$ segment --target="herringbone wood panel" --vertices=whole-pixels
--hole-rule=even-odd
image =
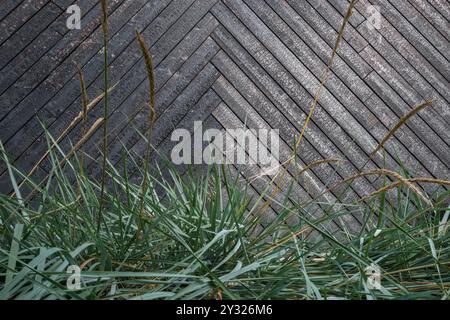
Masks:
[[[148,95],[145,66],[138,46],[134,39],[134,30],[139,29],[149,45],[155,62],[157,119],[152,142],[162,155],[169,155],[173,144],[169,136],[175,128],[193,128],[194,121],[204,120],[204,128],[274,128],[280,131],[280,162],[291,156],[293,142],[303,125],[322,73],[330,56],[348,4],[348,0],[132,0],[109,0],[110,24],[110,82],[114,87],[110,95],[111,115],[110,161],[120,163],[122,145],[139,154],[145,146],[136,130],[146,131],[147,127],[145,104]],[[388,167],[395,170],[407,169],[411,175],[450,179],[450,115],[449,106],[450,96],[448,55],[450,31],[448,27],[450,8],[447,2],[429,1],[360,0],[348,24],[333,67],[333,73],[319,99],[319,104],[297,155],[297,162],[300,168],[320,159],[339,158],[345,161],[315,167],[297,180],[294,168],[289,168],[287,179],[294,184],[291,201],[311,199],[336,181],[357,173],[375,147],[402,116],[426,99],[435,98],[434,105],[409,121],[386,145],[385,158],[377,157],[364,168]],[[0,137],[12,160],[27,173],[47,149],[41,120],[53,136],[58,137],[80,112],[81,100],[75,65],[82,66],[91,99],[103,91],[102,41],[98,0],[22,1],[10,0],[0,3]],[[338,196],[357,200],[382,186],[382,179],[363,178],[355,182],[344,196],[338,187],[326,196],[325,201],[335,201]],[[69,31],[65,26],[65,8],[74,3],[79,4],[83,12],[82,29]],[[62,149],[67,149],[80,138],[81,127],[77,124],[61,142]],[[382,16],[381,29],[371,28],[369,5],[378,5]],[[89,141],[86,151],[94,158],[99,156],[101,132],[97,132]],[[260,194],[270,181],[270,176],[252,180],[252,194]],[[259,172],[255,166],[236,167],[233,173],[247,179]],[[9,192],[9,180],[5,166],[1,163],[1,191]],[[91,124],[102,115],[100,102],[89,113]],[[45,176],[49,169],[49,162],[44,162],[35,178]],[[362,219],[357,214],[348,218],[349,225],[359,225]],[[270,208],[272,216],[280,209],[275,201]]]

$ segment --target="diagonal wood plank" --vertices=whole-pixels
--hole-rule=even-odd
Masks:
[[[110,95],[110,139],[108,148],[111,162],[120,167],[123,146],[136,155],[142,155],[146,146],[142,136],[148,129],[146,102],[148,86],[144,62],[134,38],[135,29],[139,30],[149,45],[154,61],[156,80],[156,120],[152,143],[157,151],[152,156],[152,162],[164,166],[177,142],[171,140],[173,129],[184,128],[194,135],[194,121],[203,121],[204,129],[278,129],[280,138],[280,162],[286,162],[294,152],[293,144],[304,124],[323,72],[330,58],[340,27],[349,4],[349,0],[139,0],[133,1],[109,0],[110,33],[109,64],[111,85],[117,84]],[[449,23],[450,8],[447,1],[423,0],[359,0],[347,25],[328,80],[318,101],[318,105],[295,158],[297,167],[286,165],[286,178],[293,187],[288,199],[289,203],[309,201],[321,196],[319,204],[311,204],[306,213],[319,217],[329,204],[342,201],[357,201],[384,185],[382,180],[369,177],[360,178],[348,188],[338,186],[322,196],[328,187],[359,172],[365,164],[365,170],[385,167],[414,176],[450,179],[450,144]],[[91,99],[104,91],[102,44],[99,3],[95,0],[20,1],[2,0],[0,17],[0,138],[16,165],[27,173],[47,150],[42,121],[50,134],[57,138],[80,112],[81,98],[74,65],[81,65]],[[376,156],[366,164],[369,155],[399,119],[415,106],[427,99],[435,99],[434,105],[412,118],[386,143],[384,157]],[[263,167],[257,163],[249,166],[230,165],[232,176],[251,181],[250,193],[256,197],[262,196],[272,176],[256,177]],[[102,132],[92,134],[85,149],[90,156],[86,163],[91,176],[98,176]],[[65,25],[67,5],[79,4],[83,13],[82,30],[68,30]],[[81,124],[76,124],[61,141],[60,147],[66,151],[81,138]],[[355,233],[364,222],[362,212],[353,212],[342,221]],[[283,194],[285,189],[270,204],[262,226],[282,209]],[[336,157],[345,161],[314,167],[298,178],[295,172],[316,161]],[[370,5],[379,6],[382,19],[380,30],[370,26]],[[0,191],[9,194],[11,187],[4,163],[0,163]],[[45,178],[51,167],[47,159],[32,176],[36,179]],[[90,111],[89,124],[102,116],[101,103]],[[327,225],[331,232],[341,232],[340,220]],[[132,175],[141,169],[139,160],[127,169]],[[431,195],[437,187],[422,185],[425,191]],[[288,223],[299,224],[299,216],[291,216]],[[243,146],[247,155],[252,158],[248,144]],[[394,204],[397,195],[391,194],[389,201]],[[187,165],[180,165],[180,172],[187,170]],[[269,151],[272,147],[263,143],[262,147]]]

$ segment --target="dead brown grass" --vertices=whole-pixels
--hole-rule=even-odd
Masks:
[[[280,175],[278,178],[277,175],[273,181],[277,181],[279,182],[274,184],[275,188],[264,204],[261,209],[264,213],[270,205],[272,201],[281,191],[287,183],[285,176],[287,172],[287,167],[296,157],[300,146],[318,103],[319,98],[331,73],[332,67],[340,44],[343,38],[346,25],[347,25],[352,13],[357,0],[351,0],[341,26],[330,57],[326,67],[320,79],[320,82],[315,94],[308,114],[299,136],[296,140],[291,157],[281,166]]]
[[[149,170],[149,166],[152,144],[152,136],[154,124],[156,120],[155,103],[155,80],[154,75],[153,60],[149,48],[141,34],[136,29],[136,38],[140,46],[144,59],[146,65],[147,75],[149,83],[149,100],[148,104],[149,110],[149,114],[148,123],[149,127],[147,133],[147,144],[144,162],[144,174],[143,178],[141,195],[140,200],[140,207],[139,211],[142,217],[144,214],[144,199],[148,188]]]
[[[434,100],[428,100],[423,103],[415,107],[409,112],[399,119],[399,120],[396,124],[387,134],[378,145],[371,153],[368,159],[372,159],[375,155],[384,145],[390,138],[394,136],[397,131],[412,117],[422,110],[432,105],[433,101]]]

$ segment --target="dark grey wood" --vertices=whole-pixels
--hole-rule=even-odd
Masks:
[[[438,122],[440,117],[446,123],[450,123],[450,111],[448,107],[448,104],[450,100],[450,92],[448,89],[449,84],[443,77],[436,77],[436,74],[428,73],[431,77],[431,83],[425,78],[426,74],[420,73],[413,67],[414,63],[411,63],[403,57],[386,41],[382,41],[374,46],[368,47],[367,50],[370,50],[372,55],[374,49],[380,55],[379,59],[386,62],[383,63],[388,66],[384,73],[386,73],[387,69],[396,71],[396,79],[407,84],[407,86],[412,95],[420,95],[424,99],[434,99],[436,100],[431,108],[425,112],[431,112]],[[359,30],[363,33],[369,38],[369,37],[373,39],[374,33],[366,31],[364,26]],[[381,75],[383,71],[382,69],[378,69]],[[434,109],[434,113],[430,111]]]
[[[315,8],[318,14],[324,19],[323,24],[329,24],[337,32],[339,32],[343,20],[343,16],[326,0],[307,0],[311,6]],[[367,44],[366,40],[359,35],[353,27],[352,24],[349,24],[346,29],[344,33],[344,39],[358,52],[362,50]],[[302,7],[312,14],[316,18],[316,14],[311,11],[304,1],[304,2],[299,5],[306,5]],[[316,19],[321,20],[317,15]]]
[[[39,81],[36,74],[45,72],[46,76],[54,63],[56,64],[62,59],[58,56],[64,56],[67,50],[61,50],[61,43],[67,44],[67,41],[75,42],[76,40],[72,38],[74,33],[69,34],[69,31],[66,26],[66,15],[60,14],[57,19],[50,24],[47,28],[37,36],[34,40],[0,71],[0,95],[22,76],[26,73],[25,79],[27,80],[31,90],[34,84]],[[94,0],[80,2],[80,8],[84,14],[83,19],[83,23],[89,25],[89,22],[99,15],[97,11],[89,15],[90,11],[97,1]],[[46,61],[44,70],[37,71],[37,64],[41,64]],[[53,59],[50,61],[50,56]]]
[[[196,104],[219,76],[217,71],[209,62],[205,67],[201,68],[201,71],[190,81],[185,81],[189,83],[186,88],[178,87],[179,92],[176,98],[167,108],[177,109],[181,108],[190,109]],[[141,139],[136,133],[136,129],[141,131],[144,135],[148,127],[148,122],[144,115],[141,114],[134,119],[133,126],[128,126],[122,131],[118,137],[118,139],[124,143],[126,147],[142,154],[142,152],[145,148],[145,144],[141,141]],[[111,146],[111,160],[114,164],[118,160],[118,156],[121,146],[116,143]],[[156,97],[157,101],[163,101],[165,93],[168,94],[166,90],[163,90],[160,95]],[[157,129],[164,122],[157,122]],[[162,113],[165,109],[161,109],[158,113]]]
[[[0,45],[5,41],[13,34],[18,30],[30,19],[44,7],[48,2],[48,0],[26,0],[21,2],[19,6],[14,7],[14,4],[10,3],[6,4],[6,8],[5,12],[10,11],[6,17],[0,22]],[[2,2],[2,10],[3,8],[3,0]],[[12,6],[15,8],[11,10]]]
[[[435,9],[429,1],[423,0],[408,0],[417,10],[421,14],[435,27],[437,31],[441,33],[449,42],[450,40],[450,22],[443,17],[439,11]]]
[[[0,106],[15,107],[4,117],[3,107],[1,117],[4,119],[0,125],[0,130],[2,133],[2,140],[7,140],[22,126],[46,103],[57,94],[64,84],[67,79],[72,79],[76,71],[74,62],[79,62],[78,57],[72,56],[64,60],[64,63],[59,65],[56,71],[54,71],[43,81],[38,83],[37,89],[29,93],[26,85],[15,83],[14,88],[21,92],[19,99],[17,95],[3,94],[0,98]],[[97,53],[101,48],[102,42],[100,34],[101,30],[97,29],[93,38],[85,42],[93,54]],[[110,0],[111,7],[117,6],[124,0]],[[121,25],[111,23],[111,32],[115,33],[114,26],[118,27]],[[58,110],[52,110],[53,118],[58,114]],[[77,52],[85,57],[88,53],[85,51]],[[118,11],[116,16],[121,16]],[[114,21],[114,15],[110,18]],[[28,108],[31,104],[34,108]],[[52,116],[48,114],[49,118]]]
[[[423,17],[416,8],[406,1],[395,1],[389,0],[389,2],[392,6],[396,8],[399,13],[403,16],[403,19],[408,20],[403,22],[404,26],[405,25],[411,24],[418,32],[416,36],[420,38],[422,37],[426,39],[447,61],[450,60],[446,56],[450,50],[450,45],[448,41],[430,24],[428,20]]]
[[[184,79],[188,85],[182,94],[177,94],[177,98],[166,108],[159,109],[157,112],[158,118],[155,124],[155,132],[154,139],[156,144],[168,136],[176,128],[178,124],[201,97],[208,87],[209,89],[219,75],[218,71],[210,64],[205,65],[201,64],[197,64],[194,69],[196,76],[194,80],[189,77],[195,75],[187,73]],[[217,51],[219,49],[208,40],[204,43],[209,52],[204,52],[201,47],[196,53],[201,56],[207,59],[203,61],[209,61]],[[145,145],[144,141],[140,140],[133,147],[136,152],[142,151]],[[136,118],[135,122],[137,122],[138,128],[143,126],[139,125],[140,120]],[[167,91],[163,89],[161,96]],[[191,59],[195,63],[195,56]],[[196,70],[197,68],[202,70]]]
[[[448,1],[434,0],[428,0],[436,10],[440,12],[447,20],[448,21],[450,21],[450,7],[448,3]]]
[[[378,5],[381,8],[383,17],[389,21],[402,35],[406,39],[420,52],[422,56],[426,58],[437,70],[440,73],[448,80],[450,79],[450,65],[443,55],[437,50],[433,46],[428,39],[423,36],[403,17],[401,13],[394,8],[390,3],[385,0],[371,0],[371,3]],[[444,41],[442,50],[448,54],[450,44],[446,41]]]
[[[62,117],[56,117],[54,107],[62,108],[66,99],[80,94],[78,78],[72,76],[76,70],[74,62],[75,57],[65,59],[61,51],[73,55],[77,54],[77,50],[81,51],[78,56],[83,56],[87,50],[91,50],[95,57],[99,57],[97,64],[97,70],[101,70],[102,60],[100,54],[95,55],[101,47],[101,39],[99,29],[99,7],[96,5],[95,12],[90,12],[84,19],[92,18],[90,23],[84,23],[85,29],[71,34],[84,34],[76,37],[74,43],[70,43],[70,35],[55,46],[55,56],[51,54],[44,57],[49,59],[46,61],[41,61],[44,68],[24,75],[25,81],[27,75],[35,75],[40,73],[45,76],[49,74],[43,72],[46,64],[50,61],[62,59],[62,64],[56,64],[57,68],[51,73],[49,77],[66,77],[66,72],[70,75],[72,86],[69,91],[63,89],[56,91],[54,96],[46,96],[45,94],[37,98],[48,99],[48,106],[42,110],[23,126],[19,130],[6,145],[17,146],[21,147],[7,147],[7,151],[14,157],[20,157],[17,161],[20,167],[27,172],[44,153],[46,148],[45,139],[42,133],[42,127],[38,119],[38,115],[47,125],[58,123],[60,131],[54,131],[49,129],[51,134],[56,138],[65,128],[70,122],[81,110],[81,102],[66,113],[66,120]],[[78,41],[82,42],[87,35],[91,37],[87,46],[75,47]],[[92,41],[96,36],[89,33],[97,27],[96,35],[98,40]],[[18,82],[10,89],[14,90],[15,85],[20,85],[20,89],[28,89]],[[119,16],[125,12],[124,10],[116,12]],[[7,132],[2,132],[1,137],[5,142],[4,134]],[[126,22],[126,15],[122,18],[122,23]],[[46,80],[39,85],[46,85]],[[99,44],[97,49],[92,46]],[[35,147],[29,147],[32,142]],[[114,26],[118,24],[112,24],[112,32]],[[1,163],[1,168],[4,169],[3,163]],[[130,29],[130,34],[135,30]],[[110,19],[114,21],[114,15]],[[76,52],[71,52],[74,48]],[[11,96],[6,95],[6,99]],[[2,124],[9,123],[4,121]],[[93,4],[97,1],[91,1]],[[122,8],[128,8],[128,5]],[[36,93],[33,90],[31,94]],[[139,4],[136,0],[135,4]],[[51,108],[49,113],[48,108]],[[115,8],[114,5],[111,10]]]
[[[111,85],[119,81],[127,85],[122,90],[113,92],[110,103],[112,109],[116,109],[115,98],[130,94],[136,88],[132,83],[142,83],[146,76],[145,67],[142,59],[140,50],[134,39],[134,30],[133,26],[126,25],[127,29],[121,31],[120,38],[111,40],[111,54],[114,54],[115,44],[119,45],[118,49],[122,48],[125,44],[128,44],[126,53],[122,54],[118,52],[119,58],[111,63]],[[177,41],[181,40],[184,35],[181,31],[188,32],[196,21],[192,14],[196,15],[199,19],[202,15],[202,11],[194,8],[188,10],[192,15],[186,14],[177,23],[171,26],[165,35],[162,34],[166,31],[157,24],[149,26],[147,29],[150,33],[143,32],[143,36],[152,39],[159,39],[152,51],[156,53],[158,59],[163,59],[165,55]],[[101,64],[102,56],[97,56],[98,62],[89,61],[89,64],[97,71],[91,75],[96,77],[94,88],[92,89],[95,95],[100,94],[103,89],[103,80],[101,76]],[[71,102],[73,106],[64,113],[65,117],[63,119],[59,118],[55,124],[61,128],[65,128],[64,124],[68,125],[73,118],[79,112],[75,108],[80,105],[80,101]],[[76,78],[71,81],[71,88],[70,95],[74,94],[78,95],[79,90],[72,90],[79,85]],[[161,23],[166,26],[170,26],[167,15],[155,20],[156,23]],[[101,117],[99,108],[91,112],[91,118]],[[167,12],[177,18],[180,14],[173,5],[172,11]],[[62,105],[67,98],[67,94],[62,96],[61,92],[57,94],[63,100],[57,104]],[[134,99],[143,96],[135,91]],[[86,74],[86,81],[89,81],[91,74]],[[148,87],[141,85],[141,92]],[[189,7],[189,3],[184,3],[185,8]],[[135,21],[139,21],[143,22],[142,18]],[[131,42],[122,42],[126,39]],[[122,78],[125,73],[127,78]],[[205,7],[203,12],[203,13],[208,9]],[[131,70],[128,69],[131,64]],[[189,28],[186,23],[190,24]]]
[[[388,82],[391,88],[397,92],[412,108],[418,105],[424,101],[424,99],[435,99],[435,109],[431,109],[425,110],[418,115],[426,121],[428,125],[436,131],[441,133],[440,135],[443,141],[447,141],[447,146],[450,142],[450,133],[447,129],[450,122],[446,122],[445,119],[450,119],[448,116],[449,112],[443,109],[448,109],[448,105],[444,99],[435,94],[433,96],[433,91],[427,94],[424,92],[424,98],[416,92],[385,60],[371,47],[367,47],[361,54],[372,66],[376,72]]]
[[[283,65],[295,78],[300,83],[307,89],[312,98],[318,85],[318,80],[269,30],[264,26],[258,24],[250,19],[255,17],[243,6],[227,2],[241,17],[242,20],[247,22],[252,30],[258,37],[269,49]],[[319,100],[322,106],[332,117],[339,125],[341,130],[348,130],[352,138],[347,144],[347,149],[352,145],[361,147],[368,154],[374,149],[377,143],[355,119],[350,113],[345,112],[343,107],[339,102],[328,90],[324,89]],[[251,53],[257,51],[260,55],[264,50],[259,42],[244,28],[236,21],[228,23],[223,17],[221,23],[227,24],[228,29],[239,28],[234,35],[239,38],[240,43],[245,45]],[[368,156],[355,157],[351,152],[346,152],[347,157],[353,157],[356,165]],[[232,17],[228,16],[226,20],[232,20]],[[335,132],[330,132],[331,135],[335,135]],[[341,133],[338,138],[343,138]],[[373,159],[377,161],[380,159]]]
[[[20,52],[41,33],[58,17],[61,15],[62,11],[58,6],[50,2],[40,10],[25,24],[18,30],[0,46],[0,52],[3,52],[0,56],[0,69],[1,69]],[[45,51],[45,46],[43,48]]]
[[[371,48],[378,52],[389,64],[393,68],[397,71],[399,77],[407,81],[409,86],[411,86],[425,99],[437,97],[441,97],[446,100],[438,99],[433,107],[436,111],[436,114],[444,119],[448,124],[448,104],[450,100],[450,83],[439,73],[407,42],[397,33],[393,29],[388,27],[387,24],[382,24],[383,28],[386,26],[386,31],[379,33],[377,30],[368,28],[365,22],[357,29],[371,42]]]
[[[280,129],[280,163],[291,157],[295,140],[301,132],[349,5],[349,0],[134,0],[109,0],[109,81],[114,88],[109,95],[109,161],[119,169],[122,165],[123,147],[136,156],[136,162],[128,164],[128,172],[137,184],[141,178],[142,159],[148,145],[143,138],[149,128],[147,101],[149,97],[145,64],[134,34],[137,28],[150,46],[154,64],[157,120],[153,127],[152,144],[155,150],[151,155],[152,168],[161,167],[165,178],[170,179],[166,168],[175,142],[170,139],[174,128],[193,130],[194,121],[203,121],[204,129],[251,128]],[[303,214],[317,219],[333,204],[355,202],[383,186],[383,180],[368,176],[355,181],[349,188],[339,185],[323,195],[323,191],[337,182],[361,171],[384,167],[416,177],[450,178],[450,139],[449,28],[450,8],[448,1],[424,0],[359,0],[346,28],[327,81],[295,158],[296,162],[287,166],[285,178],[290,189],[276,182],[282,189],[261,217],[261,229],[289,204],[315,201],[289,217],[286,227],[299,224]],[[48,148],[41,120],[51,136],[58,137],[81,111],[81,95],[75,65],[80,65],[84,74],[89,96],[91,100],[103,92],[103,47],[100,6],[98,0],[2,0],[0,7],[0,138],[15,165],[27,173]],[[257,165],[229,165],[231,176],[250,183],[248,191],[253,203],[262,195],[266,201],[276,186],[270,183],[272,175],[258,177],[263,167]],[[355,207],[341,207],[347,214],[323,226],[333,233],[358,232],[366,215]],[[99,179],[103,131],[99,127],[84,147],[86,172]],[[435,98],[434,105],[414,116],[386,142],[383,151],[366,164],[368,156],[389,131],[414,106],[430,98]],[[66,30],[66,7],[75,3],[82,7],[82,30]],[[66,152],[82,137],[82,127],[78,122],[60,143],[60,148]],[[381,30],[369,28],[367,8],[373,4],[380,6],[382,17]],[[0,161],[0,193],[13,191],[4,163]],[[339,157],[343,162],[325,164],[311,169],[297,177],[298,170],[315,161]],[[31,177],[37,181],[45,179],[52,165],[47,158]],[[89,112],[88,125],[103,116],[103,100]],[[429,195],[449,188],[425,184],[419,186]],[[389,192],[388,203],[395,205],[397,193]],[[196,175],[204,172],[205,166],[193,166]],[[180,174],[186,173],[190,166],[179,165]],[[320,235],[313,231],[309,237],[318,240]],[[164,197],[164,189],[155,190]],[[388,176],[386,183],[396,180]]]
[[[56,67],[62,68],[60,65],[72,52],[75,49],[100,25],[100,20],[98,16],[98,6],[94,13],[89,12],[84,18],[84,27],[80,30],[74,30],[68,33],[54,46],[31,68],[24,74],[11,86],[0,97],[0,106],[8,105],[10,110],[14,107],[22,100],[42,83],[46,79],[51,76]],[[0,109],[0,118],[4,117],[8,110]],[[86,50],[89,46],[85,44],[84,47]],[[8,76],[8,73],[5,73],[5,80]],[[89,0],[94,4],[96,0]],[[5,91],[6,87],[1,86]],[[21,69],[19,64],[18,70]],[[73,65],[70,67],[73,69]],[[73,75],[73,70],[71,74]]]
[[[318,13],[307,1],[287,1],[292,8],[327,42],[330,47],[334,47],[338,32],[321,16]],[[353,67],[355,71],[362,77],[368,74],[372,69],[356,54],[357,52],[353,46],[347,42],[350,38],[344,34],[344,38],[340,45],[340,49],[338,53],[349,65]],[[356,48],[361,51],[365,46],[361,45]]]
[[[435,67],[410,43],[404,38],[402,34],[395,29],[388,20],[382,19],[381,27],[380,31],[374,28],[367,28],[367,21],[358,27],[359,31],[372,45],[376,49],[378,49],[378,44],[386,42],[396,49],[398,53],[402,56],[442,95],[448,94],[449,83]],[[367,9],[370,4],[367,0],[359,0],[355,6],[362,12],[367,15]],[[382,53],[383,57],[388,60],[389,56],[388,54]]]
[[[3,0],[1,4],[0,18],[0,22],[6,17],[8,16],[10,12],[20,5],[21,1],[22,0]]]
[[[214,42],[210,39],[206,39],[210,31],[215,27],[217,22],[210,14],[198,24],[199,28],[194,28],[191,32],[160,64],[156,64],[155,74],[156,80],[157,113],[161,115],[171,102],[168,97],[175,97],[180,94],[180,90],[191,81],[193,76],[202,68],[207,61],[203,60],[208,54],[211,58],[218,50]],[[148,87],[147,82],[143,80],[137,89],[124,100],[121,103],[116,112],[112,114],[111,123],[114,123],[113,136],[126,129],[128,120],[134,121],[133,117],[138,109],[147,98],[148,94]],[[181,54],[186,55],[186,61],[179,59]],[[171,112],[163,114],[166,118],[171,116]],[[192,54],[200,45],[202,47]],[[123,92],[117,92],[118,95]],[[141,119],[146,116],[140,116]],[[201,41],[205,41],[202,45]]]
[[[328,0],[328,1],[341,15],[343,18],[346,14],[349,6],[349,1],[347,0]],[[355,28],[359,26],[365,19],[357,10],[354,10],[354,11],[349,20],[349,23]]]
[[[173,127],[186,129],[192,133],[194,128],[194,121],[200,121],[205,122],[206,120],[222,101],[218,95],[213,91],[215,90],[209,89],[201,98],[184,116],[178,123],[174,123]],[[159,140],[164,140],[153,144],[157,147],[155,152],[152,155],[152,162],[156,162],[160,159],[166,160],[170,160],[171,151],[177,142],[171,140],[170,134],[165,137],[159,135]]]
[[[345,84],[356,83],[355,87],[361,87],[366,90],[361,93],[358,99],[337,79],[333,76],[327,81],[327,86],[335,95],[356,117],[361,124],[366,128],[370,129],[371,134],[379,141],[386,135],[388,130],[393,124],[384,127],[373,112],[370,107],[366,107],[363,103],[370,96],[374,94],[364,82],[349,70],[348,66],[344,64],[343,68],[339,69],[337,62],[334,69],[337,74],[346,80]],[[244,0],[248,3],[253,3],[252,8],[258,15],[277,35],[305,64],[313,73],[318,74],[324,69],[325,65],[320,63],[320,60],[313,56],[311,50],[303,44],[299,38],[282,22],[277,17],[261,8],[259,10],[255,7],[262,2],[251,0]],[[395,147],[395,151],[402,159],[415,158],[400,143]],[[444,131],[442,126],[438,132]],[[394,151],[390,154],[395,157]],[[420,174],[426,174],[422,170]],[[350,106],[356,108],[351,110]],[[440,115],[435,115],[438,119]],[[342,62],[342,60],[337,61]]]
[[[114,90],[110,96],[110,101],[112,113],[110,119],[111,126],[110,131],[113,138],[118,133],[128,124],[128,120],[137,111],[148,96],[147,89],[145,67],[143,60],[141,58],[130,70],[126,70],[129,66],[126,62],[130,60],[130,56],[124,52],[112,66],[116,72],[120,72],[125,76],[121,79],[121,83],[126,83],[128,87],[122,87],[122,90]],[[173,75],[175,79],[166,86],[170,91],[178,87],[174,85],[175,83],[180,89],[179,75],[186,73],[193,64],[189,59],[192,52],[197,49],[215,27],[217,23],[211,15],[207,15],[176,47],[171,53],[164,58],[166,53],[160,50],[158,46],[159,40],[151,49],[155,54],[154,61],[157,93]],[[50,132],[56,134],[63,131],[72,119],[77,115],[79,111],[78,107],[80,102],[76,100],[66,112],[70,114],[66,122],[62,121],[57,121],[49,128]],[[87,149],[96,157],[101,140],[97,135],[91,139],[94,144]],[[71,132],[69,138],[73,141],[78,141],[81,130],[81,125],[77,125]],[[33,164],[32,158],[22,157],[19,159],[21,167],[30,169]],[[45,145],[36,141],[35,146],[29,148],[40,154],[45,153]],[[133,53],[134,60],[140,58],[140,50],[135,42],[130,48]],[[102,116],[101,104],[92,111],[91,119]],[[102,87],[102,80],[100,76],[97,82],[99,93]],[[182,73],[177,73],[178,68],[184,64],[187,61]],[[62,145],[69,145],[69,139],[64,139]],[[197,63],[202,63],[201,56],[196,58]],[[194,69],[190,74],[196,74]],[[180,59],[180,55],[185,57]]]
[[[246,2],[264,22],[283,42],[286,46],[290,48],[293,52],[308,68],[312,72],[319,76],[323,70],[331,57],[332,48],[300,17],[296,13],[285,1],[268,1],[272,6],[273,10],[277,11],[279,16],[261,1],[250,0]],[[366,100],[372,93],[370,89],[364,82],[352,69],[347,63],[338,56],[335,61],[333,71],[362,101]],[[337,87],[330,84],[328,87]]]
[[[88,64],[83,68],[86,84],[90,84],[93,78],[100,78],[103,70],[103,57],[99,52],[102,47],[101,32],[98,28],[90,35],[87,41],[88,45],[79,47],[54,70],[47,79],[40,84],[30,95],[8,114],[11,120],[4,120],[0,125],[14,121],[15,125],[2,132],[2,138],[7,144],[12,136],[11,143],[27,148],[37,137],[42,136],[42,129],[37,119],[37,115],[44,119],[48,128],[55,122],[60,124],[59,131],[50,131],[51,135],[58,136],[81,110],[81,102],[80,98],[70,109],[66,109],[76,98],[80,96],[79,81],[76,75],[76,66],[74,62],[81,64],[80,60]],[[111,54],[115,53],[114,49],[119,48],[118,55],[125,44],[135,43],[134,38],[130,38],[134,31],[133,25],[128,26],[128,33],[120,34],[111,40]],[[117,15],[110,16],[111,34],[118,30],[128,21],[123,19],[123,11],[117,11]],[[96,90],[89,89],[92,98],[99,95],[103,87]],[[37,110],[33,118],[33,110],[26,109],[28,104],[34,105]],[[147,15],[152,12],[154,16],[160,12],[156,6],[154,11],[146,11]],[[139,48],[135,45],[135,60],[138,60]],[[24,126],[20,127],[18,123],[23,123],[30,118],[32,119]],[[16,150],[15,157],[19,156],[22,150]],[[112,81],[114,81],[114,69],[111,69]],[[28,131],[27,135],[21,134],[23,130]],[[13,132],[19,127],[19,133]],[[28,113],[21,113],[24,108]],[[165,30],[160,28],[160,34]],[[114,24],[116,18],[120,20]],[[100,22],[96,21],[97,28]],[[64,113],[63,118],[58,116]],[[128,5],[120,8],[126,9]],[[167,23],[167,29],[171,23]],[[13,142],[15,138],[20,140]],[[128,39],[125,43],[123,39]],[[93,57],[91,59],[85,56]],[[47,92],[47,94],[40,93]]]
[[[448,151],[449,149],[441,138],[419,117],[412,117],[405,125],[418,135],[424,142],[437,156],[444,165],[442,168],[443,172],[448,171],[449,163]],[[393,90],[389,86],[382,78],[374,74],[370,75],[372,76],[367,77],[367,81],[388,106],[396,113],[399,118],[411,110],[411,107],[407,105],[399,95]],[[448,170],[444,170],[446,166]]]

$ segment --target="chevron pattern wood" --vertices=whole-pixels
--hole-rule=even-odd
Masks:
[[[135,130],[146,131],[147,125],[144,103],[149,95],[144,63],[133,33],[139,29],[149,45],[155,63],[157,120],[152,142],[162,155],[168,155],[173,146],[170,136],[174,128],[193,128],[194,121],[202,121],[207,128],[272,128],[280,130],[280,162],[290,157],[294,140],[299,134],[333,48],[349,2],[341,0],[109,0],[110,29],[110,82],[114,87],[110,94],[111,124],[110,162],[120,163],[122,145],[137,153],[142,153],[145,144]],[[298,166],[303,168],[317,160],[337,158],[344,161],[317,166],[298,178],[293,167],[287,171],[287,180],[293,183],[292,201],[312,199],[335,182],[357,173],[373,150],[400,118],[415,106],[428,99],[435,99],[434,104],[406,123],[386,145],[385,157],[376,157],[366,165],[366,169],[388,167],[397,171],[408,170],[410,175],[450,179],[450,69],[448,61],[450,7],[447,2],[416,0],[403,1],[385,0],[359,0],[346,28],[329,78],[319,99],[319,103],[296,157]],[[27,173],[47,149],[41,121],[53,136],[58,137],[80,112],[81,100],[75,65],[82,67],[90,98],[100,95],[103,89],[102,66],[102,44],[99,3],[94,0],[24,0],[7,0],[0,3],[0,137],[12,160]],[[338,198],[359,199],[381,187],[384,181],[368,177],[357,180],[343,196],[343,188],[335,188],[324,200],[333,202]],[[79,5],[83,15],[81,30],[67,30],[65,9],[72,4]],[[67,149],[80,138],[81,127],[78,123],[62,141],[61,148]],[[86,150],[94,158],[99,156],[101,132],[96,132],[90,140]],[[252,180],[252,194],[259,195],[270,182],[270,176]],[[234,166],[234,173],[244,179],[256,176],[258,168]],[[0,191],[7,193],[10,187],[5,165],[0,163]],[[380,28],[374,28],[370,21],[372,5],[378,6],[381,14]],[[88,113],[91,124],[102,114],[100,103]],[[41,177],[48,173],[50,164],[46,161],[34,176]],[[362,224],[361,218],[356,214],[348,220],[349,226]],[[280,209],[274,201],[269,209],[272,216]],[[426,192],[434,192],[430,186],[424,186]]]

